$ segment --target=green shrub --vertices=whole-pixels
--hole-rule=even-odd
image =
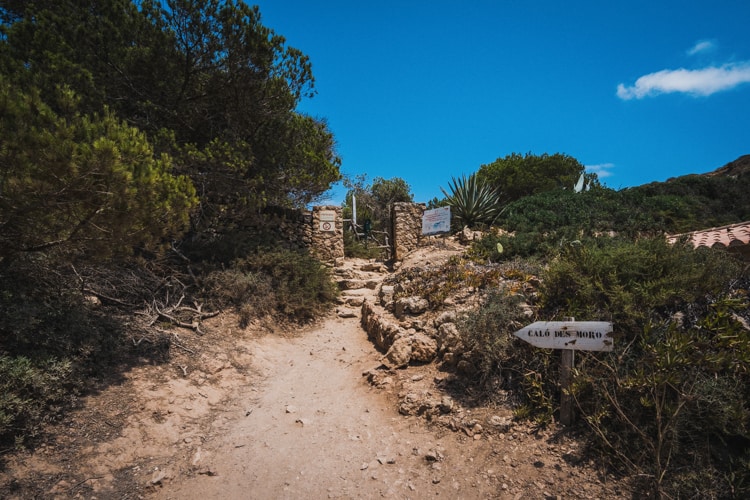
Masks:
[[[554,392],[554,379],[547,378],[552,358],[551,352],[537,350],[528,344],[514,337],[513,333],[533,320],[526,313],[521,304],[526,298],[511,287],[507,286],[490,294],[479,309],[466,315],[460,323],[461,340],[466,349],[469,359],[476,370],[480,387],[486,389],[489,400],[497,395],[497,382],[501,381],[503,387],[513,392],[520,404],[514,409],[518,418],[531,418],[541,422],[549,422],[556,406],[551,396]]]
[[[579,320],[611,320],[614,324],[615,350],[611,353],[579,353],[572,392],[582,417],[594,433],[596,447],[605,458],[633,473],[650,478],[650,486],[658,495],[695,495],[684,488],[699,476],[712,486],[698,496],[721,497],[750,479],[747,469],[737,468],[729,480],[730,464],[739,464],[748,453],[750,409],[750,334],[737,319],[747,314],[748,298],[741,265],[725,252],[669,245],[661,238],[630,242],[614,239],[601,239],[598,244],[569,248],[550,264],[539,293],[544,318],[575,317]]]
[[[275,296],[271,282],[270,277],[260,273],[246,272],[233,268],[231,269],[211,272],[203,279],[204,291],[210,300],[212,307],[220,309],[230,307],[234,308],[238,312],[240,327],[246,327],[253,318],[258,318],[274,313],[276,307]]]
[[[538,301],[540,319],[555,320],[572,316],[579,320],[608,320],[614,323],[615,350],[611,353],[578,351],[571,390],[582,421],[591,432],[591,450],[602,464],[610,464],[645,481],[641,486],[662,497],[743,498],[750,494],[750,333],[746,326],[750,313],[750,298],[742,264],[726,252],[667,244],[663,237],[630,241],[620,238],[598,238],[560,246],[542,275]],[[521,403],[515,415],[549,422],[560,399],[559,376],[559,352],[532,348],[510,336],[528,319],[518,315],[518,295],[497,292],[467,318],[462,335],[483,380],[512,374],[516,383],[508,385]],[[478,248],[491,249],[486,243]]]
[[[371,240],[369,241],[364,241],[356,238],[352,231],[344,231],[344,246],[345,256],[349,258],[378,259],[382,259],[387,258],[387,253],[384,249],[379,247],[377,243]]]
[[[77,276],[67,267],[61,268],[50,265],[47,259],[38,255],[31,259],[18,259],[12,268],[0,270],[0,382],[0,443],[22,445],[39,432],[45,422],[58,417],[60,412],[70,405],[78,393],[83,391],[91,378],[111,371],[113,365],[123,363],[128,350],[122,327],[115,318],[103,311],[91,309],[82,296]]]
[[[629,341],[643,329],[652,317],[662,318],[678,311],[682,307],[720,292],[740,272],[736,261],[725,252],[669,245],[664,238],[642,239],[634,242],[618,238],[599,238],[580,245],[566,245],[559,257],[552,260],[544,277],[541,293],[543,306],[547,314],[554,317],[571,316],[580,319],[610,320],[616,323],[624,336],[623,341]]]
[[[14,357],[8,356],[0,356],[0,436],[10,436],[15,435],[17,443],[21,442],[37,432],[41,423],[47,418],[50,407],[61,404],[69,395],[69,389],[73,376],[73,368],[70,360],[58,360],[53,358],[32,360],[23,356]]]
[[[306,253],[286,250],[275,250],[254,254],[235,261],[229,270],[212,273],[206,280],[206,293],[221,304],[239,307],[245,322],[251,316],[258,317],[269,313],[278,314],[295,321],[306,322],[315,319],[317,315],[332,304],[338,293],[328,268]]]

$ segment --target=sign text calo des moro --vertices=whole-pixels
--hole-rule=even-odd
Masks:
[[[537,347],[543,348],[596,351],[612,351],[614,346],[611,334],[613,330],[612,323],[599,321],[540,321],[531,324],[515,332],[515,336]]]

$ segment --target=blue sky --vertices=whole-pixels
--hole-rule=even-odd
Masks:
[[[301,103],[300,111],[326,119],[337,140],[344,175],[366,174],[368,179],[400,177],[409,182],[417,202],[439,197],[452,178],[477,171],[480,166],[512,153],[566,153],[597,173],[607,186],[618,189],[691,173],[706,173],[750,152],[750,0],[637,0],[628,2],[527,0],[408,1],[260,0],[261,21],[311,58],[318,95]],[[332,190],[330,201],[338,204],[343,198],[343,187]]]

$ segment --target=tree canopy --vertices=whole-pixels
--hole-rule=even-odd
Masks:
[[[353,206],[352,197],[356,197],[358,223],[367,219],[371,220],[376,230],[387,230],[389,225],[389,206],[396,202],[413,202],[411,188],[405,180],[399,177],[395,177],[388,179],[381,177],[375,177],[371,183],[367,183],[366,175],[362,174],[353,180],[346,180],[345,184],[348,189],[345,202],[345,207],[346,216],[350,216]]]
[[[165,155],[157,156],[143,133],[119,120],[109,110],[89,116],[78,113],[75,96],[69,91],[61,93],[58,108],[67,108],[67,112],[58,114],[42,101],[38,91],[25,92],[10,84],[0,74],[0,136],[3,140],[0,156],[0,261],[5,266],[19,254],[54,248],[98,258],[130,252],[136,245],[150,250],[160,245],[166,235],[177,234],[187,226],[188,212],[195,203],[195,190],[188,179],[170,174],[170,158]]]
[[[561,153],[536,155],[529,153],[523,156],[517,153],[513,153],[503,158],[499,158],[492,163],[481,166],[477,173],[479,181],[487,184],[500,193],[504,201],[509,202],[537,193],[559,189],[572,189],[581,176],[586,175],[588,185],[594,184],[598,185],[596,174],[585,174],[585,168],[579,161],[572,157]]]
[[[51,113],[64,111],[50,98],[66,87],[77,97],[80,116],[111,115],[142,131],[153,146],[155,158],[168,153],[173,173],[187,175],[197,188],[201,208],[194,220],[194,229],[201,230],[218,225],[226,225],[266,205],[301,206],[317,199],[339,178],[340,160],[335,151],[335,140],[325,121],[296,112],[299,101],[315,94],[311,63],[300,50],[287,46],[284,38],[262,24],[260,10],[239,0],[102,0],[93,3],[87,0],[21,2],[4,0],[0,8],[0,72],[13,84],[42,96]]]

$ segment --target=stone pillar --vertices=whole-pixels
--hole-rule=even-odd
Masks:
[[[313,206],[311,221],[311,254],[323,262],[333,262],[337,259],[344,257],[344,241],[343,237],[344,225],[342,214],[342,208],[339,206]]]
[[[402,260],[405,255],[412,250],[418,247],[421,240],[422,224],[422,217],[426,208],[425,204],[421,204],[404,202],[398,202],[391,205],[391,220],[392,224],[391,237],[393,248],[393,259],[396,261]]]

